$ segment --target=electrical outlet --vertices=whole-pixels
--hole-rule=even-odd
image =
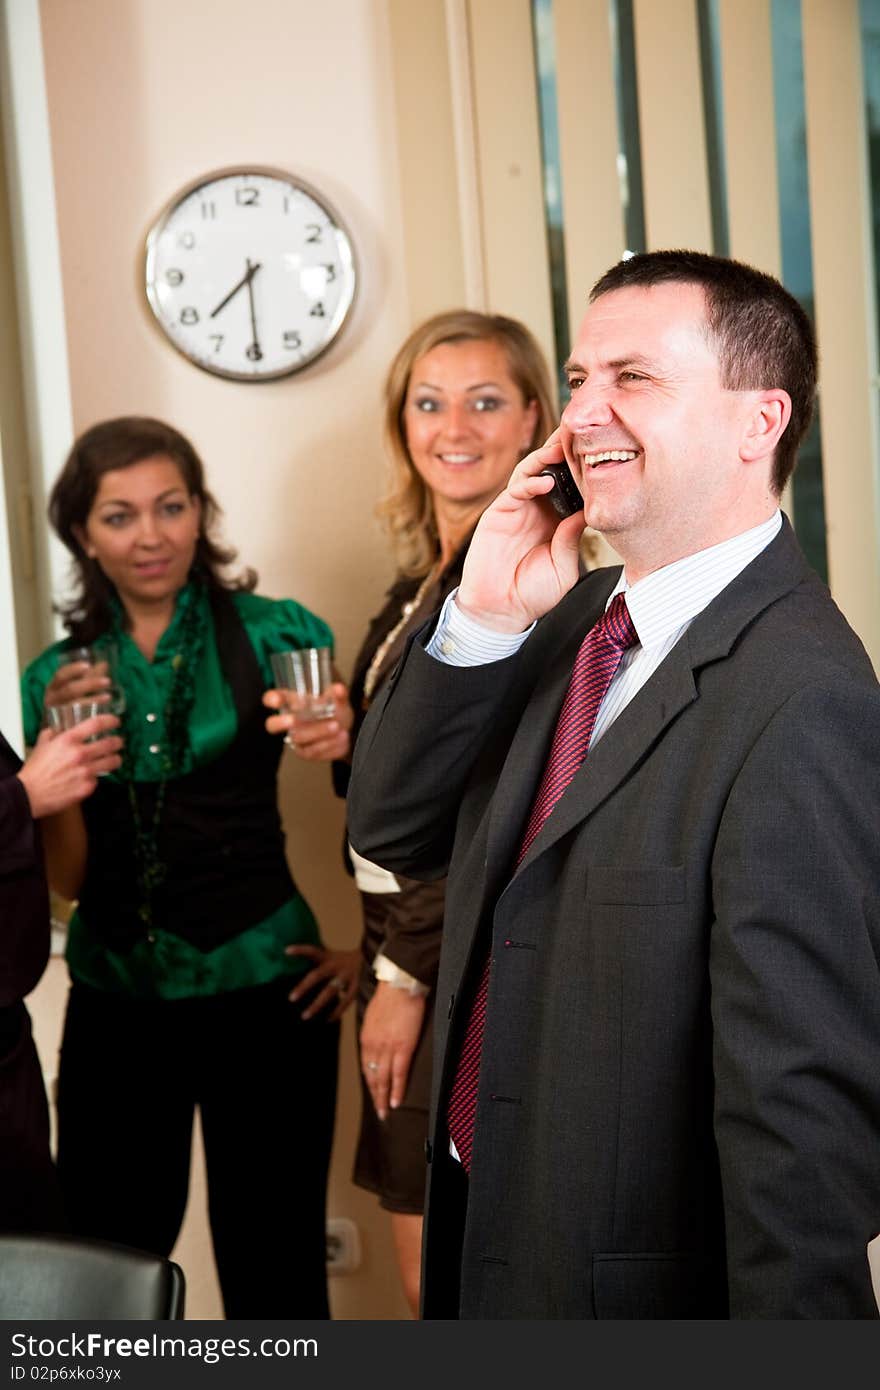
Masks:
[[[347,1218],[331,1218],[327,1220],[326,1237],[326,1262],[329,1273],[351,1273],[359,1267],[361,1259],[361,1251],[358,1229],[354,1222]]]

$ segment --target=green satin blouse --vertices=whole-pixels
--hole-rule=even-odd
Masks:
[[[155,929],[153,943],[141,942],[123,956],[108,949],[90,931],[82,913],[75,909],[69,924],[66,958],[73,977],[99,989],[138,996],[170,999],[203,996],[270,982],[281,976],[303,974],[310,962],[283,954],[287,944],[320,944],[318,925],[305,899],[298,893],[271,915],[212,951],[203,953],[172,933]],[[160,640],[153,661],[148,661],[125,631],[111,634],[119,648],[119,672],[126,698],[123,731],[137,780],[159,780],[164,726],[163,713],[170,685],[180,612],[180,601],[173,620]],[[299,647],[333,645],[332,631],[321,619],[293,600],[275,600],[242,591],[231,596],[252,645],[267,689],[273,684],[269,653]],[[238,727],[234,700],[222,672],[212,626],[209,620],[196,677],[195,697],[189,724],[189,752],[182,774],[214,759],[233,741]],[[25,740],[32,746],[43,724],[43,695],[70,644],[66,640],[50,646],[26,668],[21,683]],[[207,596],[200,592],[198,601],[208,604]]]

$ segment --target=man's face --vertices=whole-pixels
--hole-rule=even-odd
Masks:
[[[698,285],[668,283],[646,288],[624,288],[600,296],[587,311],[567,368],[572,397],[561,419],[561,443],[584,498],[585,521],[606,536],[626,563],[629,581],[729,537],[759,521],[743,503],[752,497],[755,480],[738,456],[750,394],[727,391],[721,386],[718,361],[706,338],[704,294]]]

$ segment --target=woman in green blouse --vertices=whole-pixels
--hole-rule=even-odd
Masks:
[[[117,649],[116,693],[124,693],[123,761],[86,802],[57,819],[46,840],[50,875],[55,889],[76,902],[66,952],[72,981],[62,1043],[58,1098],[58,1167],[70,1223],[77,1232],[168,1254],[175,1243],[186,1205],[194,1108],[201,1107],[212,1235],[226,1314],[230,1318],[329,1317],[325,1269],[325,1193],[334,1118],[339,1018],[355,993],[357,953],[325,950],[312,912],[290,877],[276,802],[279,743],[262,728],[261,694],[272,682],[270,652],[333,643],[327,624],[292,600],[272,600],[252,593],[256,576],[222,577],[232,555],[212,537],[218,511],[194,449],[181,434],[156,420],[128,417],[98,424],[76,441],[50,497],[50,520],[73,558],[78,592],[62,612],[69,635],[30,664],[22,680],[26,739],[34,743],[49,708],[109,688],[108,666],[68,659],[72,646]]]

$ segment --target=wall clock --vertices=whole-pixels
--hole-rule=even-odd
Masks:
[[[276,169],[248,166],[217,171],[198,179],[175,195],[160,215],[147,237],[145,268],[146,294],[156,319],[172,344],[194,364],[221,377],[253,382],[277,379],[299,371],[325,352],[338,335],[351,310],[358,276],[350,238],[327,199],[299,178]]]

